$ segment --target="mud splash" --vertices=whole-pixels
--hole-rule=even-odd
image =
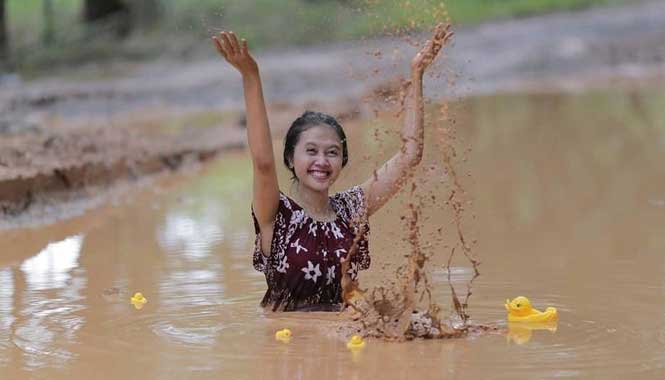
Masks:
[[[440,317],[442,307],[432,298],[432,286],[429,279],[427,263],[434,252],[441,251],[436,244],[422,245],[422,213],[426,198],[435,202],[441,194],[420,194],[417,180],[426,181],[413,176],[407,180],[410,187],[407,214],[401,218],[408,227],[409,252],[406,263],[400,266],[395,273],[396,281],[368,290],[361,289],[358,282],[352,282],[347,274],[342,277],[343,297],[345,302],[353,312],[352,319],[360,325],[354,330],[368,336],[397,341],[419,338],[436,339],[462,337],[471,332],[499,331],[498,327],[485,325],[473,325],[469,323],[468,305],[472,290],[472,283],[479,275],[478,267],[480,262],[473,253],[472,247],[466,239],[463,224],[466,208],[465,191],[456,171],[455,120],[450,116],[447,103],[443,102],[436,125],[437,147],[442,153],[442,164],[440,168],[433,166],[433,170],[441,169],[448,178],[449,193],[442,204],[452,209],[454,231],[458,241],[451,247],[446,267],[451,294],[452,309],[455,315],[444,319]],[[450,277],[450,266],[459,248],[474,270],[474,276],[468,281],[466,293],[460,300]],[[411,83],[401,79],[397,97],[387,92],[388,102],[399,106],[394,116],[398,118],[404,114],[407,94]],[[357,226],[366,226],[367,218],[366,214],[356,221]],[[443,242],[443,227],[437,229],[439,242]],[[342,263],[342,273],[347,273],[349,264],[349,261]],[[355,240],[349,257],[355,254],[357,242]],[[433,73],[438,77],[442,73]]]
[[[459,241],[451,248],[446,268],[451,294],[451,303],[454,314],[443,319],[440,315],[443,308],[432,298],[432,284],[429,278],[427,263],[436,250],[435,244],[423,245],[421,231],[422,224],[421,220],[425,197],[418,193],[418,185],[413,181],[409,192],[410,201],[407,205],[408,215],[402,217],[408,228],[408,241],[410,249],[406,262],[395,271],[395,280],[384,286],[377,286],[370,290],[363,290],[357,282],[350,281],[347,275],[343,277],[344,301],[354,313],[351,317],[358,325],[354,329],[364,335],[392,341],[412,340],[416,338],[435,339],[457,338],[472,333],[501,332],[497,326],[469,323],[468,305],[472,290],[472,283],[479,275],[478,267],[480,262],[473,253],[471,245],[466,241],[462,224],[465,210],[462,198],[459,194],[464,194],[459,181],[452,180],[453,186],[445,204],[453,210],[454,224]],[[474,270],[474,275],[467,284],[466,294],[462,298],[458,296],[450,276],[450,266],[458,246]],[[452,155],[446,155],[444,169],[451,177],[455,177]],[[348,269],[348,261],[342,264],[342,273],[346,273]],[[439,234],[444,233],[440,227]],[[351,256],[356,251],[352,249]]]

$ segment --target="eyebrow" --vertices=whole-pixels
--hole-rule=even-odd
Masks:
[[[333,148],[339,150],[341,150],[341,146],[337,143],[336,143],[326,147],[326,150],[329,149]],[[318,147],[319,145],[317,143],[313,142],[306,142],[305,145],[307,147],[313,146],[314,147]]]

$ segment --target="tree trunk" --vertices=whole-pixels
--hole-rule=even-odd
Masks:
[[[162,4],[161,6],[160,0],[133,0],[130,5],[135,25],[142,28],[147,29],[154,26],[159,20],[163,13]]]
[[[109,21],[112,29],[117,35],[122,37],[127,36],[130,32],[132,27],[130,13],[130,9],[124,1],[120,0],[84,0],[83,20],[88,24],[94,24],[103,21]]]
[[[83,17],[85,22],[89,23],[101,20],[115,14],[122,12],[127,11],[127,7],[122,0],[85,0]]]
[[[44,26],[42,38],[43,42],[46,46],[51,46],[55,40],[54,16],[53,11],[53,4],[52,0],[43,0],[43,6]]]
[[[2,66],[9,57],[8,36],[6,19],[5,14],[5,0],[0,0],[0,66]]]

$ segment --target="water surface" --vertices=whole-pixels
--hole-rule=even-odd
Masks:
[[[267,313],[257,306],[266,288],[263,276],[251,268],[253,229],[249,215],[251,170],[246,152],[229,153],[199,173],[172,178],[131,195],[130,199],[89,212],[81,217],[41,228],[0,232],[0,378],[19,379],[143,378],[148,379],[266,378],[439,379],[627,378],[660,379],[665,375],[665,118],[665,92],[648,90],[616,91],[573,95],[506,95],[471,99],[452,106],[457,132],[457,166],[470,203],[464,215],[464,227],[481,261],[481,276],[475,280],[469,310],[473,322],[505,325],[504,299],[527,295],[537,307],[556,306],[561,314],[556,331],[511,329],[507,335],[480,336],[454,340],[389,343],[373,340],[358,356],[346,351],[345,338],[334,329],[339,318],[335,313]],[[435,133],[430,133],[418,193],[437,197],[426,202],[421,235],[429,253],[436,300],[450,313],[450,294],[444,267],[450,247],[456,243],[450,212],[442,201],[449,195],[448,175],[441,169],[441,151],[434,147]],[[403,194],[372,218],[372,269],[361,277],[364,288],[380,282],[402,263],[408,250],[402,219],[406,198]],[[393,128],[396,121],[356,122],[347,125],[351,139],[351,166],[341,176],[339,190],[366,178],[375,164],[362,158],[366,154],[392,152],[396,142],[380,132],[382,143],[375,143],[375,128]],[[461,293],[472,273],[462,258],[457,259],[451,275]],[[274,332],[287,326],[295,333],[290,345],[274,341]],[[128,299],[139,290],[149,301],[142,310],[134,310]],[[282,190],[289,191],[286,173],[282,173]],[[434,232],[442,227],[443,240]]]

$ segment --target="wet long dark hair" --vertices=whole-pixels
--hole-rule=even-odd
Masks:
[[[345,132],[337,120],[332,116],[321,112],[309,111],[305,111],[302,115],[295,119],[287,132],[284,144],[283,162],[293,175],[292,180],[298,180],[293,165],[292,166],[295,147],[299,140],[301,133],[315,126],[326,125],[331,127],[335,131],[341,142],[342,146],[342,167],[346,166],[348,159],[348,150]]]

